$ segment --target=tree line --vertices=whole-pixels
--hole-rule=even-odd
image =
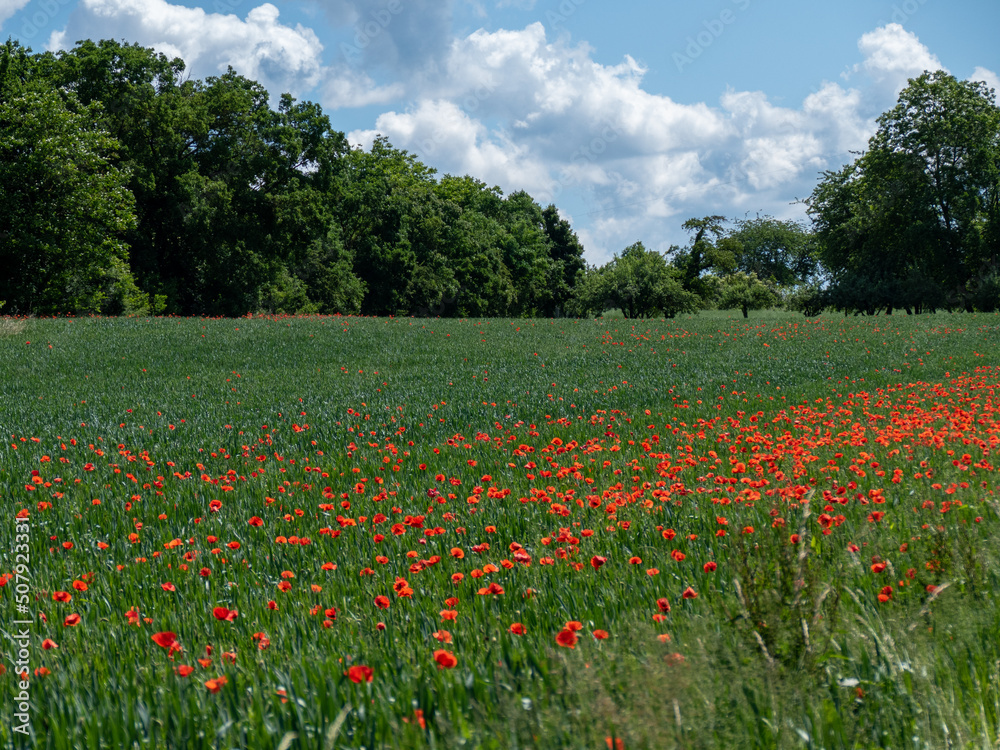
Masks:
[[[615,307],[628,317],[671,316],[711,307],[748,311],[784,304],[812,315],[828,308],[870,313],[902,307],[915,312],[946,307],[995,310],[1000,303],[999,114],[990,90],[938,72],[911,81],[895,109],[884,114],[866,152],[840,171],[825,173],[806,204],[813,226],[766,216],[692,218],[683,224],[690,241],[660,254],[637,241],[600,268],[586,265],[578,236],[553,205],[542,207],[524,190],[507,194],[471,176],[440,175],[380,136],[368,150],[351,147],[318,105],[283,95],[274,107],[264,87],[230,69],[224,75],[191,81],[182,62],[131,43],[82,41],[73,50],[35,54],[10,39],[0,50],[0,297],[7,313],[30,314],[66,313],[243,315],[249,312],[503,316],[594,315]]]

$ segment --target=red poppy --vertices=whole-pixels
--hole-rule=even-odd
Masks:
[[[88,590],[88,585],[82,581],[77,580],[73,582],[72,586],[76,591],[84,592]]]
[[[593,631],[593,637],[597,640],[603,640],[609,638],[609,634],[606,630],[598,629]]]
[[[434,651],[434,660],[438,663],[439,669],[449,669],[453,668],[457,665],[458,661],[454,654],[444,650],[440,649]]]
[[[63,591],[57,591],[52,594],[52,600],[59,602],[67,602],[71,601],[72,597],[70,593]]]
[[[252,516],[248,521],[249,525],[256,527],[260,527],[264,523],[262,519],[256,516]]]
[[[76,626],[81,620],[80,616],[76,612],[66,617],[64,621],[64,626]]]
[[[590,561],[592,566],[595,570],[599,569],[601,566],[607,562],[607,558],[602,556],[593,556]]]
[[[670,604],[667,598],[659,598],[656,603],[661,613],[670,613]]]
[[[53,640],[46,638],[42,643],[42,648],[45,650],[53,649],[54,648],[58,648],[58,644],[56,644]]]
[[[161,587],[164,591],[173,592],[177,589],[174,584],[170,582],[161,583]]]
[[[274,600],[270,600],[267,604],[269,610],[275,610],[279,609],[277,604]]]
[[[155,643],[163,648],[168,649],[170,648],[172,644],[176,642],[177,638],[175,632],[165,631],[153,634],[151,638]]]
[[[213,615],[218,620],[232,622],[238,617],[238,610],[230,610],[227,608],[222,606],[213,608]]]
[[[567,628],[559,632],[556,637],[556,642],[561,646],[573,649],[578,641],[578,637],[574,631]]]
[[[703,569],[706,573],[710,572],[714,572],[717,568],[717,563],[713,561],[709,561],[704,564]]]
[[[525,634],[526,630],[524,625],[518,622],[514,622],[508,629],[510,633],[521,636]]]
[[[698,597],[698,593],[689,586],[684,590],[682,594],[682,598],[687,599],[693,599]]]
[[[389,608],[391,603],[388,597],[383,595],[380,595],[375,597],[374,603],[377,608],[381,609],[385,609]]]
[[[443,643],[452,643],[452,636],[450,632],[446,630],[439,630],[431,634],[435,639]]]
[[[180,665],[174,669],[179,676],[184,677],[189,676],[194,670],[194,668],[188,665]]]
[[[208,577],[211,575],[211,571],[208,567],[204,567],[200,569],[199,574],[203,577]]]
[[[214,679],[210,679],[204,683],[207,689],[213,694],[218,693],[222,686],[228,683],[228,679],[224,676],[221,676]]]
[[[441,610],[440,614],[442,621],[452,620],[456,620],[458,612],[454,610]]]
[[[583,628],[583,624],[578,621],[570,621],[565,624],[564,629],[575,631],[579,631]]]
[[[351,681],[357,684],[364,682],[369,683],[373,681],[373,671],[371,667],[363,665],[353,665],[345,673]]]

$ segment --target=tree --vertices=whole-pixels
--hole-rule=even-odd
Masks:
[[[4,228],[0,237],[0,298],[18,313],[99,312],[114,314],[142,309],[144,302],[128,269],[128,249],[122,235],[135,225],[132,196],[127,189],[127,175],[111,163],[119,144],[95,124],[100,121],[100,105],[81,106],[72,95],[53,91],[27,94],[0,103],[0,225]]]
[[[742,270],[720,278],[718,306],[721,309],[741,309],[744,318],[748,318],[749,311],[765,309],[776,305],[781,298],[776,289],[771,285],[759,279],[756,273],[747,273]]]
[[[735,243],[728,246],[735,252],[735,270],[749,274],[754,273],[760,280],[770,280],[781,286],[792,286],[810,281],[819,272],[818,251],[814,236],[798,222],[777,219],[770,216],[759,216],[735,221],[735,229],[727,236]]]
[[[669,266],[661,253],[647,250],[640,241],[626,248],[604,267],[589,271],[579,285],[577,308],[584,313],[618,307],[627,318],[648,318],[659,312],[667,317],[673,317],[680,313],[696,311],[700,303],[699,296],[683,288],[680,272]]]
[[[725,217],[716,215],[699,218],[693,218],[685,221],[682,227],[685,231],[694,233],[689,246],[674,253],[672,264],[681,271],[682,285],[685,290],[695,294],[703,300],[707,300],[711,295],[711,289],[708,282],[701,276],[706,272],[713,269],[721,273],[727,273],[733,270],[735,263],[735,251],[738,245],[727,236],[724,227]]]
[[[564,308],[572,297],[574,288],[585,272],[586,264],[583,257],[584,249],[576,234],[567,220],[560,218],[557,208],[551,204],[543,210],[544,229],[550,243],[550,256],[556,265],[553,276],[548,285],[553,290],[552,299],[554,307],[548,314],[555,314],[558,309]]]
[[[991,91],[981,82],[960,81],[940,70],[911,80],[893,109],[878,118],[879,127],[866,152],[839,171],[826,172],[807,202],[821,248],[822,261],[834,277],[831,296],[836,306],[868,312],[899,307],[919,311],[952,302],[972,307],[976,279],[1000,259],[1000,113]]]

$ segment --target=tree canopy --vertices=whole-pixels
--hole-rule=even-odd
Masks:
[[[982,82],[962,81],[940,71],[913,78],[900,95],[896,106],[878,118],[878,131],[869,142],[869,149],[841,170],[826,172],[808,200],[808,211],[814,222],[822,261],[834,279],[828,295],[835,306],[871,313],[895,308],[924,309],[947,306],[992,308],[999,302],[979,293],[984,283],[995,277],[1000,249],[1000,114],[993,92]]]

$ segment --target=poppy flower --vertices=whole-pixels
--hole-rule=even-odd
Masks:
[[[689,586],[682,593],[682,598],[687,599],[693,599],[698,597],[698,593]]]
[[[598,556],[594,555],[591,559],[590,563],[595,570],[597,570],[603,565],[607,562],[607,558],[602,556]]]
[[[441,610],[440,614],[442,621],[446,621],[450,620],[454,621],[457,617],[457,611],[453,610],[446,610]]]
[[[661,613],[670,613],[670,604],[668,599],[664,598],[659,598],[656,603]]]
[[[168,649],[170,648],[172,644],[176,642],[177,638],[175,632],[165,631],[153,634],[150,639],[163,648]]]
[[[508,629],[510,633],[521,636],[525,634],[526,632],[525,626],[521,622],[512,623]]]
[[[213,608],[213,615],[218,620],[232,622],[238,617],[238,610],[230,610],[227,608],[222,606]]]
[[[248,521],[249,525],[256,527],[260,527],[264,523],[262,519],[256,516],[252,516]]]
[[[290,582],[286,581],[279,582],[277,587],[283,592],[286,592],[290,590],[292,586]]]
[[[364,682],[369,683],[373,681],[373,671],[371,667],[363,665],[352,665],[345,674],[354,683],[359,684]]]
[[[199,575],[203,577],[208,577],[211,575],[211,571],[208,567],[204,567],[199,570]]]
[[[389,608],[391,603],[388,597],[383,595],[375,596],[374,602],[375,606],[380,609],[385,609]]]
[[[556,637],[556,642],[561,646],[568,648],[573,649],[578,641],[578,637],[573,630],[566,628],[559,632]]]
[[[221,676],[214,679],[210,679],[204,683],[207,689],[213,694],[218,693],[223,686],[228,683],[228,679],[224,676]]]
[[[703,569],[705,573],[714,572],[717,568],[717,563],[713,561],[709,561],[704,564]]]
[[[212,661],[210,658],[199,658],[197,661],[202,667],[207,669],[211,665]]]
[[[78,580],[73,582],[72,586],[76,591],[84,592],[88,590],[88,586],[85,582]]]
[[[608,638],[610,634],[606,631],[601,629],[597,629],[593,631],[593,637],[597,640],[603,640]]]
[[[170,582],[166,582],[161,584],[161,588],[165,591],[172,592],[176,591],[176,588],[174,584]]]
[[[182,677],[186,677],[190,675],[194,670],[194,668],[188,665],[180,665],[175,668],[175,673]]]
[[[63,591],[57,591],[52,594],[52,600],[59,602],[67,602],[71,601],[72,597],[70,593]]]
[[[434,650],[434,658],[438,665],[439,669],[449,669],[453,668],[457,665],[458,661],[454,654],[442,649]]]
[[[278,609],[278,605],[277,604],[274,600],[270,600],[267,604],[268,609],[272,610],[273,611]]]
[[[66,617],[64,621],[64,627],[75,626],[81,621],[80,615],[73,613]]]
[[[56,644],[53,640],[46,638],[42,643],[42,648],[45,650],[53,649],[54,648],[58,648],[58,644]]]
[[[435,639],[443,643],[452,643],[452,636],[450,632],[446,630],[439,630],[431,634]]]
[[[574,631],[578,631],[583,628],[583,624],[578,621],[570,621],[565,624],[564,629],[568,629]]]

